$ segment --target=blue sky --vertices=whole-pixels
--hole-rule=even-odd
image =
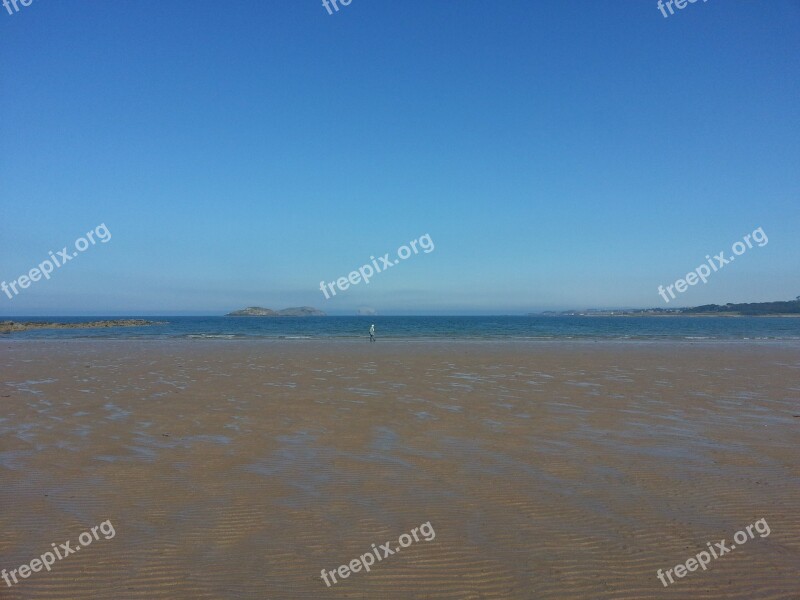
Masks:
[[[510,0],[502,2],[357,0],[330,16],[317,0],[216,2],[129,0],[107,2],[35,0],[12,15],[0,6],[0,280],[12,281],[103,222],[113,235],[10,299],[0,293],[0,315],[217,314],[252,304],[275,308],[309,304],[333,314],[351,314],[359,307],[372,306],[382,314],[510,314],[561,308],[666,306],[656,292],[760,226],[770,239],[669,305],[792,299],[800,293],[800,8],[798,0],[697,2],[665,19],[651,0],[607,2]],[[418,255],[326,301],[319,287],[424,234],[434,239],[436,251]]]

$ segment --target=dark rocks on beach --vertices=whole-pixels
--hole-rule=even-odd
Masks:
[[[163,322],[156,322],[139,319],[122,319],[118,320],[106,320],[86,322],[70,323],[46,322],[24,322],[4,321],[0,322],[0,333],[5,333],[18,332],[36,329],[72,329],[95,328],[124,327],[133,327],[163,324]]]

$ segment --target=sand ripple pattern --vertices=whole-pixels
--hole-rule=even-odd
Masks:
[[[100,540],[9,589],[0,579],[2,600],[307,599],[331,598],[398,599],[799,599],[800,591],[800,348],[790,343],[714,344],[672,343],[398,342],[149,341],[3,341],[0,361],[0,569],[13,569],[108,518],[115,524],[116,537]],[[655,576],[760,518],[768,520],[772,535],[751,541],[665,589]],[[427,521],[437,531],[434,541],[420,541],[327,589],[319,570],[331,570]]]

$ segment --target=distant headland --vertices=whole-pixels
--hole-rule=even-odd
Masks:
[[[730,317],[748,316],[783,317],[800,317],[800,295],[796,300],[755,303],[729,303],[725,305],[710,304],[687,308],[671,308],[627,309],[612,310],[590,309],[582,311],[548,311],[541,313],[531,313],[527,316],[707,316]]]
[[[324,312],[314,308],[305,306],[306,307],[295,307],[278,310],[273,310],[268,308],[256,307],[250,307],[243,309],[234,311],[225,315],[231,317],[299,317],[328,316]]]

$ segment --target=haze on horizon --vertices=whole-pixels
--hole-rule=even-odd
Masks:
[[[4,105],[0,123],[0,281],[14,280],[104,222],[112,236],[108,243],[98,243],[11,299],[0,293],[1,316],[221,314],[248,306],[313,306],[335,316],[371,306],[380,314],[514,314],[563,309],[672,307],[794,299],[800,292],[800,35],[800,3],[699,2],[665,20],[652,3],[505,2],[501,8],[483,3],[354,2],[332,16],[315,0],[282,3],[154,2],[128,3],[33,3],[15,15],[0,14],[0,86]],[[657,293],[760,226],[770,238],[667,305]],[[327,300],[319,282],[331,282],[427,233],[436,250],[418,254]]]

